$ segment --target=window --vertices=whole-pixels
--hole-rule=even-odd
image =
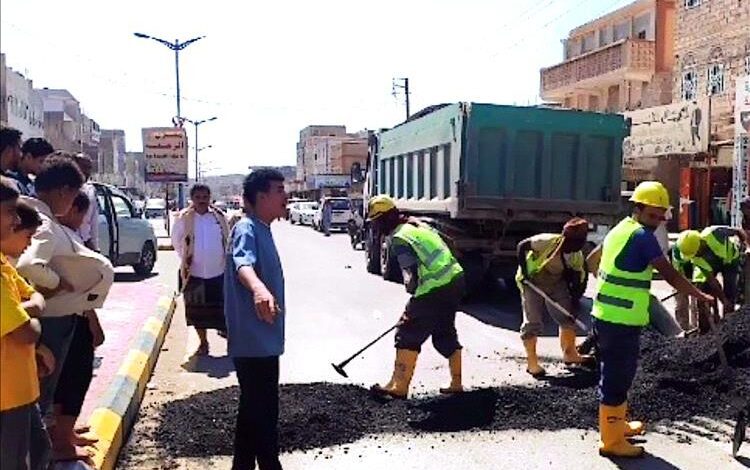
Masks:
[[[745,61],[744,67],[745,73],[746,75],[750,75],[750,53],[748,53],[745,57]]]
[[[125,199],[119,196],[112,195],[112,201],[114,208],[115,214],[118,219],[123,218],[132,218],[132,211],[129,203],[125,201]]]
[[[711,64],[708,68],[708,92],[709,96],[717,95],[723,93],[725,88],[724,83],[724,64]]]
[[[701,5],[702,1],[703,0],[684,0],[684,5],[686,9],[689,9],[697,7]]]
[[[682,99],[691,101],[697,99],[697,72],[693,69],[683,71],[682,82]]]

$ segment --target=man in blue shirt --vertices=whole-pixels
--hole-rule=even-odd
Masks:
[[[284,177],[275,169],[259,169],[247,176],[243,185],[243,195],[246,215],[233,228],[226,263],[224,283],[224,307],[227,329],[229,354],[233,359],[240,388],[240,397],[234,444],[233,470],[255,469],[256,461],[261,470],[282,468],[278,458],[279,372],[279,357],[284,351],[284,280],[282,267],[270,228],[272,221],[286,216],[287,196],[284,189]]]

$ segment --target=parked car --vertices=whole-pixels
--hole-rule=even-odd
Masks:
[[[315,214],[313,222],[313,227],[317,230],[322,231],[322,219],[323,203],[328,202],[332,205],[331,230],[347,230],[349,220],[352,214],[350,200],[345,197],[325,197],[321,202],[318,209]]]
[[[100,252],[108,258],[114,266],[131,265],[138,275],[149,275],[153,269],[157,258],[157,241],[153,228],[149,222],[138,216],[133,203],[127,195],[113,186],[98,183],[94,183],[98,199],[100,212],[99,217],[99,232],[98,237]]]
[[[289,219],[292,224],[312,225],[315,212],[317,211],[318,205],[316,202],[305,201],[307,202],[299,202],[291,204]]]
[[[287,220],[292,220],[290,219],[291,215],[291,210],[294,205],[299,203],[302,202],[307,202],[309,201],[305,199],[297,198],[293,197],[288,199],[286,207],[286,216]]]

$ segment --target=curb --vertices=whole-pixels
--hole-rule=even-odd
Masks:
[[[175,299],[164,296],[159,299],[156,313],[148,318],[133,342],[117,373],[104,394],[100,399],[97,408],[93,411],[88,423],[92,432],[99,440],[95,446],[95,452],[92,458],[96,470],[114,470],[121,449],[126,441],[127,436],[137,416],[144,393],[159,354],[176,306]]]

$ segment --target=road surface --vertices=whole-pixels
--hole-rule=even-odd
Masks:
[[[634,462],[612,461],[598,457],[596,429],[563,420],[546,427],[542,408],[533,426],[511,425],[509,429],[474,430],[471,424],[473,410],[468,410],[469,425],[457,429],[405,432],[397,425],[364,422],[352,423],[360,431],[338,436],[317,447],[312,445],[281,455],[285,469],[352,469],[356,468],[427,469],[518,469],[522,468],[653,469],[735,469],[750,465],[750,445],[745,446],[738,462],[731,458],[727,423],[718,423],[688,437],[668,433],[665,427],[644,436],[649,456]],[[287,290],[287,350],[282,359],[281,380],[290,391],[300,387],[315,396],[298,415],[306,419],[327,407],[338,406],[339,414],[362,411],[325,399],[330,389],[332,401],[347,383],[365,387],[390,378],[394,355],[391,335],[348,365],[349,380],[337,375],[329,364],[343,359],[396,322],[408,297],[401,286],[365,273],[363,252],[352,250],[344,234],[326,238],[311,229],[279,222],[272,228],[284,265]],[[223,339],[211,332],[211,356],[196,359],[189,354],[198,344],[196,335],[185,327],[183,309],[178,307],[135,427],[120,460],[120,468],[134,470],[162,468],[229,469],[233,421],[232,406],[225,403],[236,395],[236,381]],[[470,314],[458,314],[457,326],[464,349],[464,384],[481,395],[489,387],[532,389],[535,383],[524,371],[523,349],[517,332],[520,321],[518,298],[500,290],[465,308]],[[419,358],[411,390],[417,398],[433,396],[449,379],[447,363],[428,343]],[[554,325],[548,325],[548,336],[540,339],[540,352],[551,375],[570,376],[562,365]],[[670,292],[662,282],[654,288],[660,297]],[[593,415],[597,406],[589,383],[592,396],[590,405]],[[162,252],[161,257],[176,256],[171,252]],[[176,428],[165,423],[180,423]]]

